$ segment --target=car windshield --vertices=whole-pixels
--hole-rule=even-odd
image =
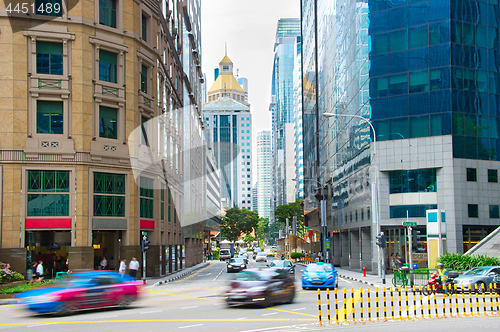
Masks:
[[[276,273],[261,272],[243,271],[239,273],[238,274],[234,280],[237,281],[261,281],[270,280],[275,274]]]
[[[243,264],[244,262],[242,258],[234,258],[230,259],[229,263],[237,264],[239,263]]]
[[[91,283],[94,278],[79,276],[66,276],[56,283],[58,284],[65,287],[81,287],[84,285]]]
[[[259,252],[263,251],[259,248],[257,248],[253,250],[255,251],[253,252]]]
[[[266,253],[262,252],[260,252],[256,255],[259,256],[266,256]]]
[[[486,275],[486,274],[489,270],[489,268],[475,268],[473,269],[468,271],[463,275]]]
[[[307,266],[306,271],[309,272],[332,272],[332,269],[330,265],[323,265],[311,264]]]

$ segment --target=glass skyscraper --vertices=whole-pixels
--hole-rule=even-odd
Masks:
[[[378,214],[382,230],[389,236],[388,253],[403,253],[407,255],[401,223],[407,216],[419,224],[414,235],[417,243],[412,252],[426,253],[425,210],[438,208],[446,210],[448,252],[465,252],[500,224],[497,211],[499,194],[497,179],[500,143],[498,133],[500,92],[499,63],[499,4],[497,0],[402,0],[336,1],[302,0],[303,111],[304,121],[304,169],[310,173],[306,174],[329,186],[328,217],[334,263],[360,270],[361,266],[375,266],[375,221]],[[313,191],[305,186],[308,211],[314,209]],[[378,206],[372,203],[372,185],[378,181]],[[374,127],[374,134],[366,123],[352,115],[369,119]],[[341,116],[323,118],[322,113],[333,113]]]

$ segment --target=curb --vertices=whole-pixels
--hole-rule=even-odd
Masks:
[[[181,274],[171,278],[156,282],[153,286],[157,286],[162,284],[166,284],[167,283],[172,282],[195,272],[196,271],[209,265],[211,263],[206,262],[205,264],[201,265],[198,267],[189,271],[187,271]]]
[[[362,283],[375,287],[375,284],[367,281],[356,278],[351,277],[344,275],[340,275],[339,273],[339,277],[340,277],[351,280]]]

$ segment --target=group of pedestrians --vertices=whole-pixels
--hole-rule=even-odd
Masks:
[[[135,278],[137,278],[137,274],[139,267],[139,263],[134,255],[128,266],[129,274],[129,275]],[[127,268],[126,259],[122,259],[119,266],[118,270],[121,275],[125,275],[126,273]],[[106,258],[105,255],[101,261],[100,266],[102,270],[106,270],[110,269]],[[113,261],[113,265],[114,267],[114,263]],[[115,268],[110,268],[113,269]]]
[[[40,282],[42,281],[44,277],[43,276],[44,272],[43,263],[42,259],[37,262],[33,262],[32,267],[32,277],[29,283],[35,283]]]
[[[401,269],[403,265],[404,261],[404,259],[400,256],[399,252],[398,254],[397,252],[395,256],[394,253],[391,253],[389,261],[390,265],[390,267],[392,270],[397,269]]]

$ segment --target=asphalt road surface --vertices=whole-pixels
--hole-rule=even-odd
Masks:
[[[222,294],[235,274],[226,273],[226,263],[216,261],[181,280],[157,286],[148,285],[142,289],[140,299],[127,309],[103,309],[81,312],[62,317],[34,315],[26,311],[19,305],[0,306],[0,330],[4,331],[33,328],[37,331],[127,331],[132,330],[141,331],[153,331],[157,329],[163,331],[256,331],[328,329],[318,327],[318,311],[317,292],[313,290],[302,290],[300,286],[301,266],[296,266],[296,295],[293,303],[264,308],[244,307],[227,307]],[[343,292],[343,288],[358,288],[363,285],[352,281],[339,279],[339,291]],[[388,324],[401,324],[399,323],[373,323],[369,326],[375,329],[382,328]],[[250,259],[249,268],[267,265],[265,263],[257,263]],[[500,326],[500,320],[493,317],[489,324]],[[356,326],[343,326],[340,328],[360,328],[367,325],[356,324]]]

